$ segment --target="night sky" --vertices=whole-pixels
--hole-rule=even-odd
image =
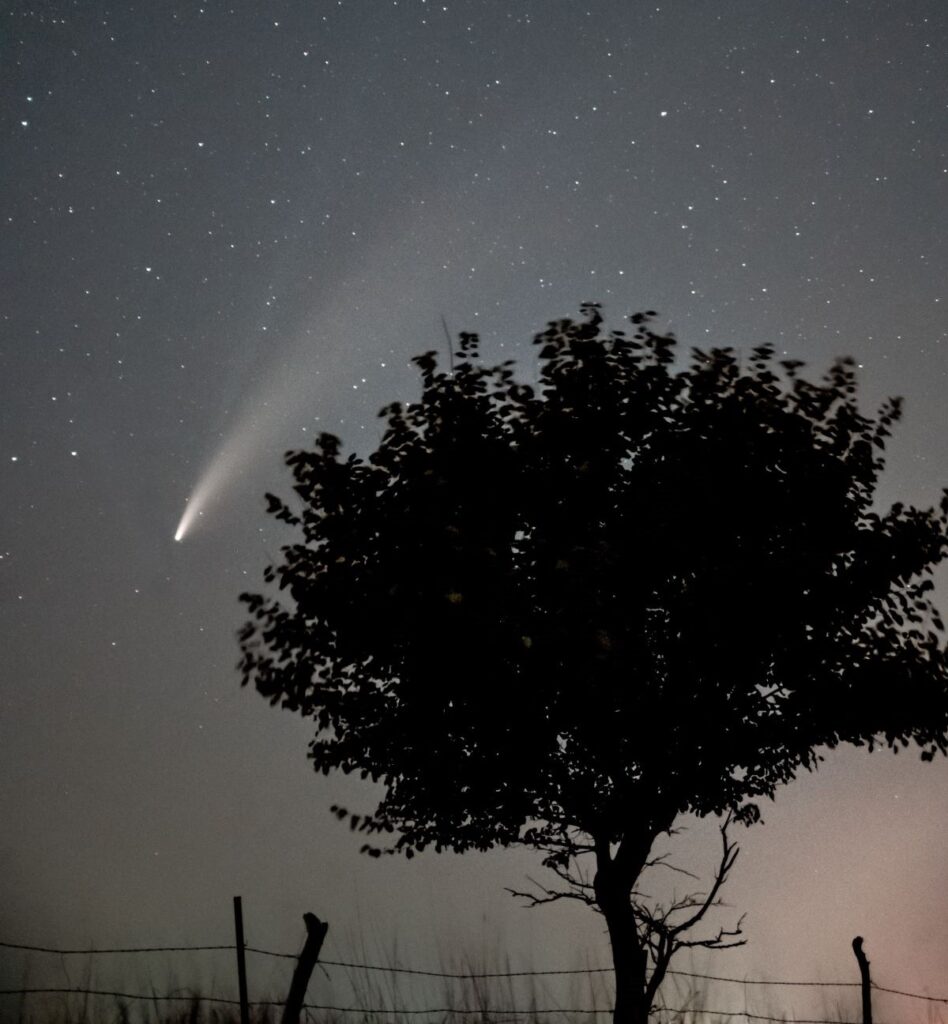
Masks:
[[[487,358],[518,358],[524,379],[534,373],[532,334],[587,300],[602,301],[609,324],[647,307],[688,346],[773,344],[820,374],[835,355],[856,357],[867,410],[892,393],[907,398],[880,498],[932,505],[948,482],[945,198],[948,11],[943,0],[445,0],[294,0],[120,4],[48,2],[3,4],[0,340],[0,601],[3,647],[0,681],[0,940],[55,945],[230,942],[230,896],[243,894],[250,942],[294,951],[305,909],[331,921],[325,956],[391,951],[418,967],[467,951],[496,950],[534,968],[610,962],[601,920],[578,908],[523,910],[502,891],[541,871],[529,852],[376,861],[357,855],[361,840],[327,813],[332,802],[371,807],[372,790],[349,780],[316,778],[304,757],[311,727],[238,687],[238,592],[255,588],[285,537],[264,513],[264,491],[290,491],[281,453],[328,429],[362,452],[380,440],[379,407],[419,391],[410,356],[445,345],[444,329],[481,331]],[[723,974],[859,980],[849,940],[862,933],[878,984],[948,996],[948,763],[849,750],[781,792],[762,825],[739,836],[743,850],[726,898],[747,915],[748,947],[695,962]],[[683,863],[711,863],[714,824],[702,823],[677,840]],[[786,992],[747,990],[750,1012],[798,1005]],[[924,1020],[924,1004],[880,1003],[879,1019]],[[62,978],[62,966],[34,960],[35,979]],[[228,960],[216,984],[232,988]]]

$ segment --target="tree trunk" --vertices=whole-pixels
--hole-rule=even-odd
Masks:
[[[613,1024],[648,1024],[653,994],[649,994],[647,969],[649,964],[648,951],[640,939],[632,906],[632,892],[647,863],[653,842],[659,834],[670,831],[677,812],[672,811],[660,816],[653,816],[647,826],[637,833],[626,834],[613,858],[608,838],[595,837],[597,871],[593,883],[596,901],[606,920],[612,950],[616,990]]]
[[[638,871],[629,883],[606,853],[604,858],[600,856],[594,883],[597,903],[606,920],[612,951],[615,979],[615,1000],[613,1024],[647,1024],[650,1007],[646,996],[648,955],[640,943],[631,904],[631,889]]]
[[[603,907],[611,943],[615,977],[615,1003],[612,1024],[647,1024],[650,1010],[646,996],[647,976],[647,953],[640,947],[627,893],[623,905]]]

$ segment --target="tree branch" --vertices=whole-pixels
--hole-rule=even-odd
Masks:
[[[715,874],[713,883],[706,897],[702,901],[700,897],[692,896],[686,899],[698,901],[688,907],[697,906],[696,912],[690,917],[672,929],[673,937],[689,930],[700,921],[711,907],[715,905],[718,893],[726,881],[739,853],[739,849],[735,843],[728,842],[727,830],[733,817],[729,814],[720,828],[722,843],[722,857]],[[683,905],[678,909],[684,909]]]
[[[648,949],[653,963],[653,970],[646,987],[646,995],[650,1006],[666,974],[671,960],[679,950],[686,948],[727,949],[745,944],[742,934],[743,915],[732,929],[719,928],[715,935],[698,938],[688,938],[687,933],[701,922],[710,909],[721,904],[718,895],[736,860],[739,850],[736,844],[729,841],[727,831],[732,819],[730,813],[720,827],[722,843],[722,853],[707,895],[691,894],[675,901],[667,909],[660,906],[653,909],[633,899],[633,911],[638,925],[641,943]],[[672,921],[673,916],[688,911],[688,916],[677,924]]]
[[[536,887],[537,891],[533,893],[509,888],[504,889],[512,896],[526,900],[529,907],[533,907],[566,899],[576,900],[588,905],[594,905],[594,897],[578,891],[570,890],[556,890],[545,887],[533,879],[528,877],[528,881]]]

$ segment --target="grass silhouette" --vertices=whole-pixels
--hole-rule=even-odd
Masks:
[[[386,968],[381,971],[366,967],[316,969],[312,977],[302,1018],[307,1024],[601,1024],[610,1024],[613,987],[611,973],[598,972],[587,962],[565,976],[523,973],[497,948],[442,956],[439,972],[460,977],[435,977],[397,972],[406,968],[395,945],[379,957],[372,957],[362,941],[357,960]],[[212,979],[197,985],[181,985],[171,972],[160,985],[133,970],[120,982],[111,974],[105,982],[97,981],[91,956],[77,973],[66,975],[46,993],[31,964],[24,966],[21,988],[33,990],[28,994],[0,996],[0,1024],[240,1024],[240,1011],[232,992]],[[788,1012],[771,993],[764,995],[749,981],[739,993],[710,990],[693,978],[678,976],[667,979],[652,1018],[656,1024],[742,1024],[759,1020],[789,1024],[803,1020],[842,1024],[860,1022],[858,988],[839,995],[828,988],[805,1012]],[[266,990],[251,991],[250,1024],[279,1024],[294,961],[277,961]],[[880,997],[873,1016],[881,1024],[947,1024],[941,1006],[893,1002],[891,997]]]

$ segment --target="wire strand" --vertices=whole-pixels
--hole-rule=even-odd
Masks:
[[[171,946],[153,947],[66,949],[18,944],[0,941],[0,947],[14,949],[60,955],[132,954],[137,953],[210,951],[219,950],[236,950],[236,945]]]
[[[385,972],[445,979],[478,980],[529,977],[590,975],[598,973],[612,973],[613,968],[605,967],[561,970],[541,970],[494,972],[449,972],[320,959],[319,963],[325,967],[339,967],[347,969]],[[1,948],[56,955],[132,954],[170,952],[231,951],[237,948],[235,944],[213,945],[95,948],[60,948],[22,944],[0,941]],[[802,987],[821,988],[825,987],[860,988],[860,982],[838,981],[808,981],[741,978],[669,969],[667,975],[734,984],[779,987]],[[948,997],[933,996],[886,987],[872,983],[872,988],[879,992],[927,1001],[948,1004]],[[280,958],[296,960],[297,954],[279,952],[245,945],[246,952]]]
[[[879,986],[871,982],[871,988],[876,991],[933,1002],[938,1002],[948,1004],[948,997],[942,997],[932,996],[915,993]]]

